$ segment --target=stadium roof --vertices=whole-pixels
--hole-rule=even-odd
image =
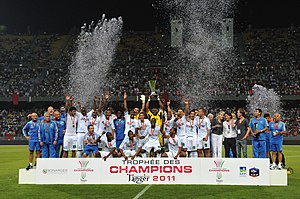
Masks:
[[[154,30],[154,28],[159,22],[159,15],[154,6],[158,0],[109,0],[105,1],[95,0],[84,1],[60,0],[32,0],[28,1],[20,0],[0,0],[0,25],[6,25],[9,32],[26,32],[29,25],[32,32],[42,31],[60,33],[67,33],[73,27],[80,27],[83,23],[87,23],[100,18],[104,12],[108,18],[114,17],[123,16],[125,30]],[[299,27],[299,20],[296,1],[291,0],[281,1],[275,0],[271,1],[251,0],[240,0],[237,6],[236,20],[241,27],[247,27],[250,22],[254,28],[281,27],[288,27],[292,24]]]

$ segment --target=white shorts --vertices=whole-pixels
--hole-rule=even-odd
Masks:
[[[209,136],[207,141],[202,140],[204,139],[202,137],[202,139],[198,137],[197,148],[197,149],[201,149],[201,150],[205,149],[209,149],[210,147],[210,140]]]
[[[84,142],[84,137],[85,133],[77,133],[77,150],[81,150],[79,151],[83,150]]]
[[[178,137],[179,140],[180,138],[181,143],[181,147],[184,149],[188,148],[187,147],[186,136],[182,137]]]
[[[103,157],[108,155],[110,152],[104,151],[100,151],[101,156],[103,159]],[[110,158],[113,157],[112,154],[109,156]]]
[[[136,153],[136,151],[134,150],[123,150],[123,152],[125,155],[126,156],[131,157],[135,155]]]
[[[186,145],[187,151],[196,151],[197,149],[197,137],[195,136],[190,136],[186,138],[186,143],[187,141]]]
[[[142,147],[148,142],[148,138],[147,137],[143,139],[138,139],[138,147]]]
[[[64,136],[63,145],[63,150],[66,151],[73,150],[77,150],[77,135],[66,135]]]
[[[156,151],[161,149],[161,144],[160,146],[159,140],[155,140],[155,141],[150,140],[141,148],[147,151],[149,153],[153,147],[154,151],[155,153]]]
[[[174,158],[177,154],[178,151],[176,151],[176,152],[171,150],[165,153],[168,155],[168,158]]]

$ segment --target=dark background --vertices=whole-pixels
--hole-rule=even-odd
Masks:
[[[105,13],[108,18],[122,16],[124,23],[124,30],[153,30],[156,25],[161,24],[161,19],[162,13],[151,5],[157,5],[156,0],[109,0],[105,1],[101,0],[83,0],[79,1],[75,0],[0,0],[0,25],[5,25],[9,33],[23,32],[27,32],[27,26],[30,26],[31,32],[35,33],[44,31],[54,33],[68,33],[72,27],[78,28],[84,23],[89,24],[92,20],[97,21]],[[234,17],[236,22],[235,26],[237,30],[243,30],[251,23],[253,28],[269,28],[288,27],[292,24],[299,27],[299,15],[297,1],[288,0],[284,1],[254,0],[239,0],[236,4]]]

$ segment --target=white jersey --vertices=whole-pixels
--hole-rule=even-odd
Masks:
[[[171,151],[175,153],[179,152],[178,151],[178,148],[181,147],[181,142],[177,135],[176,134],[174,138],[171,137],[167,139],[168,144],[168,148],[170,152]]]
[[[198,139],[202,139],[201,140],[208,134],[208,130],[211,129],[211,124],[209,118],[208,119],[205,115],[204,119],[201,119],[199,116],[198,120],[199,118],[198,127]]]
[[[166,133],[166,135],[169,135],[170,131],[170,130],[174,125],[174,118],[173,118],[169,120],[165,120],[164,122],[164,126],[163,129]]]
[[[144,137],[148,136],[149,132],[150,127],[151,129],[151,124],[149,120],[148,119],[144,119],[144,122],[141,122],[141,120],[138,120],[136,124],[137,124],[136,127],[137,128],[142,128],[138,130],[138,135],[141,136],[146,136]]]
[[[156,124],[154,128],[150,127],[149,132],[149,141],[152,142],[156,141],[158,140],[158,136],[160,133],[161,126],[160,128],[160,126]]]
[[[82,115],[82,113],[78,112],[77,113],[79,117],[78,118],[78,123],[77,132],[83,133],[87,133],[88,131],[87,126],[88,128],[89,122],[89,120],[87,115],[85,116]]]
[[[131,130],[134,134],[135,132],[136,124],[137,120],[136,119],[132,119],[128,113],[129,112],[125,112],[124,115],[126,124],[125,125],[125,129],[124,134],[127,135],[129,134],[127,133]]]
[[[112,133],[112,130],[115,129],[114,123],[113,121],[113,117],[111,117],[108,119],[105,118],[107,117],[103,114],[101,114],[100,117],[100,122],[99,126],[98,133],[99,134],[101,135],[104,130],[104,132],[108,132]]]
[[[223,136],[226,138],[236,138],[237,136],[237,132],[235,128],[236,127],[232,127],[232,123],[234,123],[236,122],[231,120],[228,122],[229,121],[224,121],[223,124]]]
[[[66,115],[66,131],[65,135],[72,136],[76,136],[78,121],[79,115],[77,113],[73,116],[69,116],[71,115],[68,113]]]
[[[186,136],[188,137],[192,137],[197,136],[197,131],[198,123],[199,119],[198,121],[197,118],[197,117],[193,119],[195,120],[190,120],[190,119],[186,121]]]
[[[97,132],[98,132],[98,131],[100,124],[100,119],[97,115],[95,118],[91,116],[88,116],[89,124],[93,125],[94,127],[94,131]]]
[[[114,139],[110,141],[112,142],[108,142],[107,139],[107,138],[104,134],[101,138],[101,140],[100,140],[104,149],[103,151],[108,152],[109,152],[113,149],[111,148],[115,148],[116,146],[116,140]]]
[[[167,119],[167,111],[164,111],[164,118]],[[172,114],[170,120],[175,119],[174,114]]]
[[[177,127],[177,136],[180,137],[185,137],[186,135],[186,118],[184,115],[183,117],[179,119],[175,122]]]
[[[119,147],[119,149],[126,150],[135,150],[135,152],[138,148],[138,142],[134,136],[132,141],[131,139],[130,141],[129,137],[125,137],[125,138],[122,142]]]

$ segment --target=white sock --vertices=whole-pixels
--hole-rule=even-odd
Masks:
[[[147,157],[147,153],[145,152],[146,153],[142,153],[142,158],[146,158]]]
[[[192,156],[191,157],[197,158],[198,157],[198,153],[196,152],[192,152]]]
[[[82,151],[77,151],[77,158],[81,158],[82,156]]]
[[[31,161],[29,164],[31,167],[33,165]]]

